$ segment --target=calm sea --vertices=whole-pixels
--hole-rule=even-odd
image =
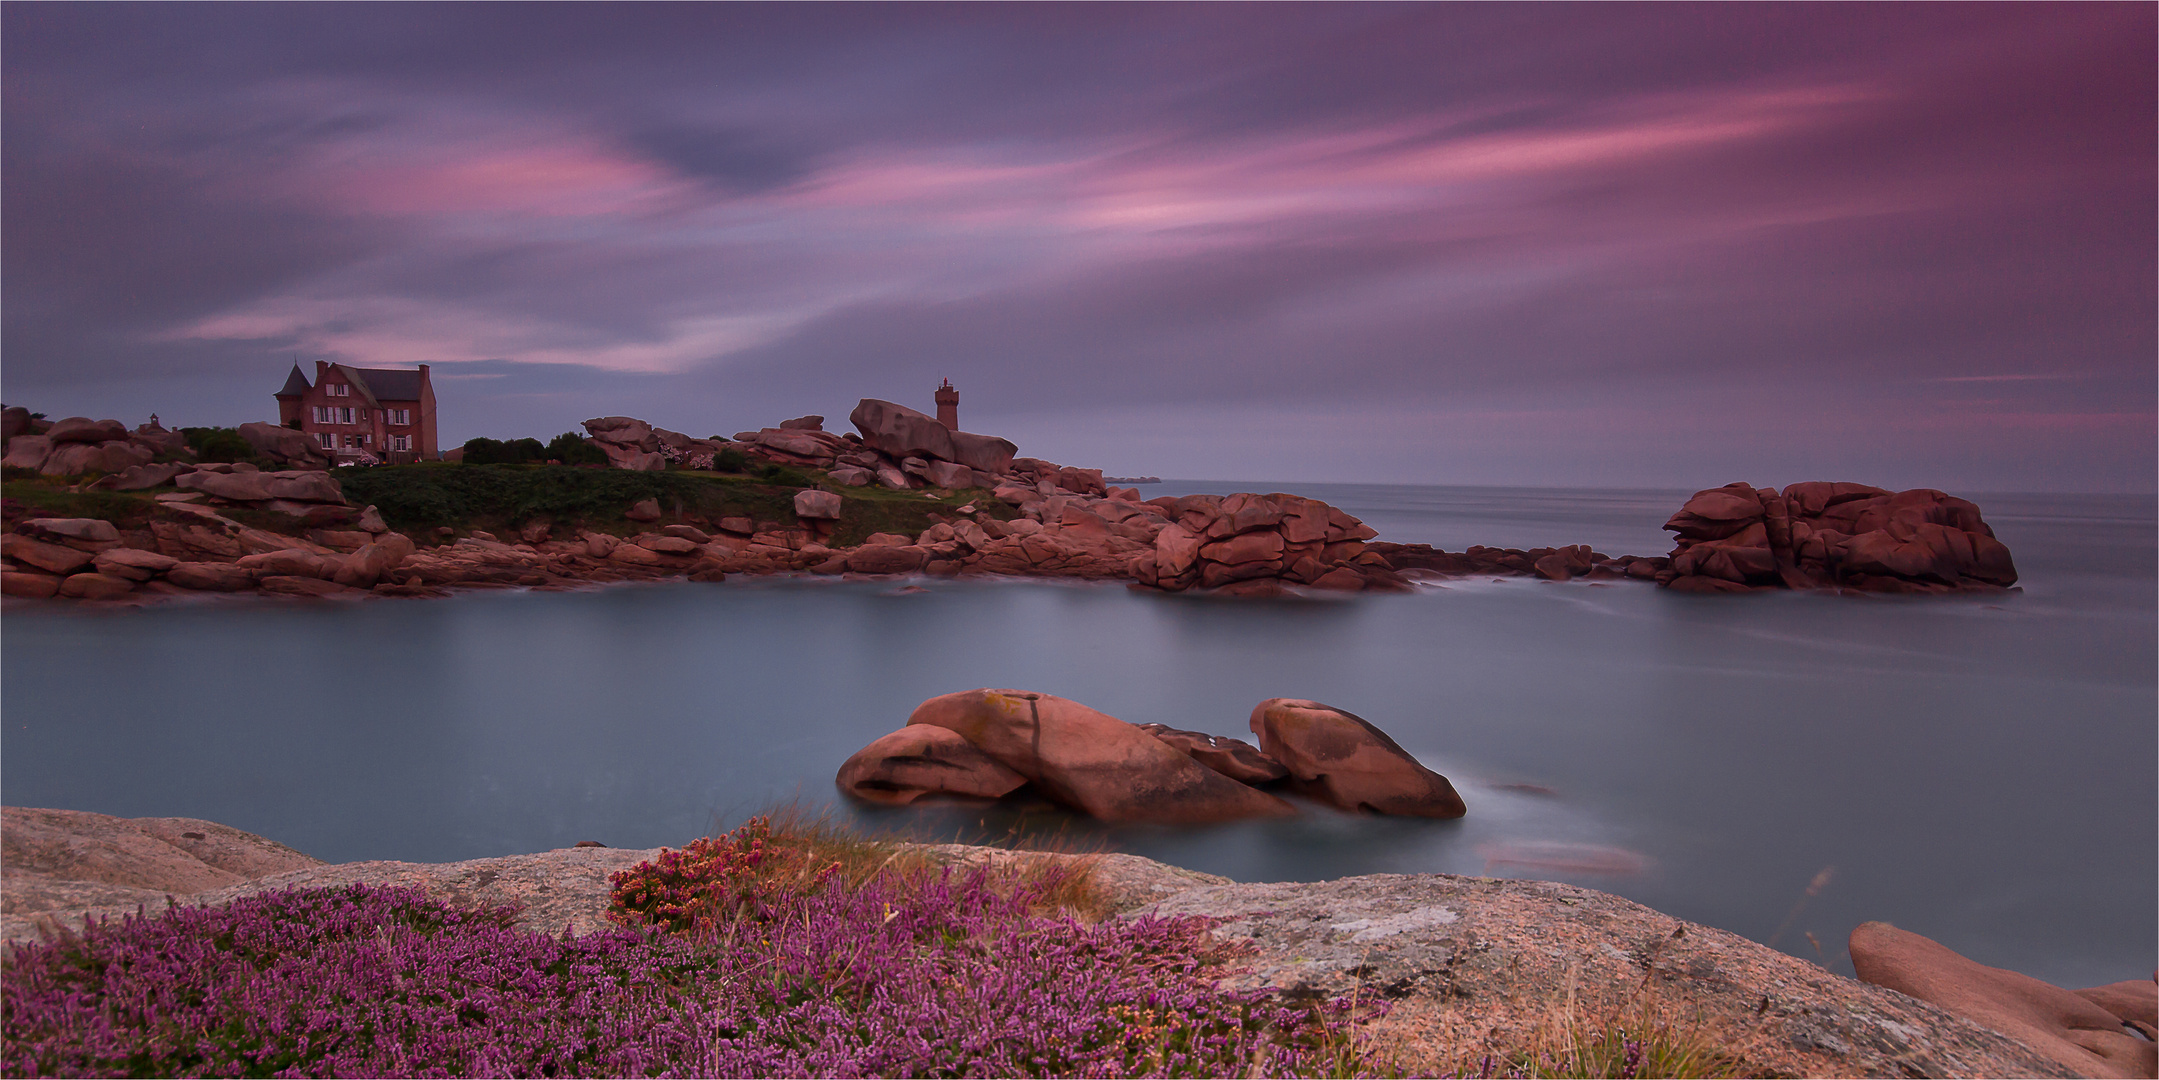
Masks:
[[[2151,496],[1974,495],[2020,564],[2023,592],[1985,598],[1687,597],[1640,585],[1466,579],[1410,595],[1252,602],[1137,594],[1122,587],[980,582],[860,583],[754,580],[340,605],[217,602],[114,611],[12,606],[0,626],[0,797],[10,804],[220,820],[329,860],[452,860],[533,851],[591,839],[626,848],[678,844],[778,803],[831,804],[836,766],[931,695],[983,685],[1065,695],[1126,719],[1243,736],[1251,706],[1272,695],[1316,698],[1364,715],[1458,785],[1471,809],[1459,823],[1357,819],[1320,811],[1288,823],[1196,829],[1067,827],[1073,839],[1251,880],[1319,879],[1357,873],[1436,871],[1570,879],[1851,971],[1843,940],[1857,922],[1885,918],[1983,961],[2074,986],[2149,976],[2159,952],[2159,615]],[[1611,554],[1667,551],[1660,525],[1687,493],[1300,484],[1294,490],[1349,508],[1394,541],[1527,547],[1582,542]],[[881,814],[873,822],[993,836],[1012,819]],[[1150,485],[1145,494],[1284,489],[1276,483]]]

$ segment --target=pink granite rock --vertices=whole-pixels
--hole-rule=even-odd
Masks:
[[[1293,790],[1345,810],[1438,818],[1459,818],[1467,811],[1448,779],[1426,768],[1377,727],[1351,713],[1311,700],[1276,698],[1261,702],[1251,714],[1250,729],[1259,736],[1261,751],[1287,768]]]

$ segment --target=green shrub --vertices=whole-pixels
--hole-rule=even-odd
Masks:
[[[204,462],[249,462],[256,456],[253,447],[234,428],[208,427],[185,427],[179,430],[185,435],[188,444],[196,453],[198,460]]]
[[[558,435],[545,446],[545,459],[558,461],[565,465],[607,465],[608,461],[606,454],[597,447],[586,441],[586,437],[573,431]]]
[[[549,456],[548,447],[530,437],[504,442],[482,437],[469,440],[463,446],[465,464],[528,464],[544,462]]]

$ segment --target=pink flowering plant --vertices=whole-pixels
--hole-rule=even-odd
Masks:
[[[813,845],[794,845],[761,821],[616,876],[617,928],[561,937],[514,927],[514,910],[462,911],[412,890],[358,886],[264,894],[215,909],[180,908],[90,925],[80,934],[9,949],[0,994],[0,1067],[9,1075],[339,1076],[1147,1076],[1348,1075],[1373,1067],[1351,1026],[1365,1007],[1346,1000],[1294,1004],[1219,981],[1242,954],[1213,940],[1208,920],[1188,918],[1079,919],[1063,902],[1080,870],[1044,864],[1023,872],[890,861],[850,874]]]

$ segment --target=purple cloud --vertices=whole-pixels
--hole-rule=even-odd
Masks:
[[[221,423],[257,418],[292,354],[483,375],[445,409],[445,436],[550,434],[587,415],[632,412],[684,430],[728,432],[808,410],[840,415],[860,395],[917,400],[942,376],[962,385],[970,425],[1014,435],[1028,451],[1163,475],[1209,471],[1405,480],[1708,483],[1729,479],[1689,448],[1694,437],[1747,438],[1770,470],[1787,461],[1859,480],[1901,468],[1927,484],[2151,489],[2155,380],[2153,13],[2127,5],[1842,7],[1280,6],[273,8],[117,6],[5,9],[5,327],[8,399],[69,412],[173,412],[172,394]],[[1347,424],[1374,432],[1316,460],[1274,433]],[[1420,435],[1416,417],[1534,448],[1502,455]]]

